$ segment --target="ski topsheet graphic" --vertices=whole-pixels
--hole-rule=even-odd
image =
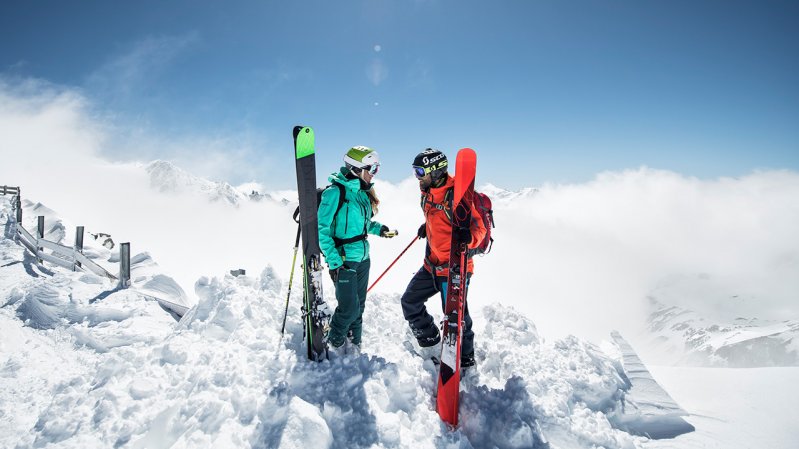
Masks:
[[[319,361],[327,358],[327,347],[323,339],[325,330],[328,325],[330,317],[323,298],[322,281],[323,270],[318,237],[316,180],[314,134],[311,127],[295,126],[293,131],[296,161],[296,167],[299,202],[299,215],[303,255],[303,282],[304,290],[302,310],[308,359]]]
[[[442,327],[442,350],[440,362],[437,395],[437,410],[442,420],[453,426],[457,426],[458,420],[461,344],[464,305],[467,292],[467,244],[458,242],[455,237],[457,229],[461,227],[469,228],[471,223],[471,211],[473,202],[476,167],[476,154],[472,149],[464,148],[459,151],[457,156],[452,208],[452,235],[444,319]]]

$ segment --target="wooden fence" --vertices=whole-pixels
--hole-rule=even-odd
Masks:
[[[45,261],[75,271],[79,269],[86,271],[118,281],[121,288],[126,288],[130,286],[130,243],[124,243],[120,244],[120,267],[119,276],[115,276],[83,254],[83,247],[84,227],[79,225],[76,229],[75,243],[73,247],[69,247],[44,239],[45,216],[38,216],[36,236],[34,236],[23,227],[22,220],[21,194],[19,187],[10,187],[4,185],[0,191],[4,195],[14,195],[12,202],[15,219],[14,228],[15,240],[22,244],[36,259],[40,264]]]
[[[13,217],[13,230],[15,240],[23,245],[36,259],[41,264],[45,261],[75,271],[79,269],[119,281],[119,288],[127,288],[131,286],[130,265],[130,243],[120,243],[120,250],[119,275],[115,276],[83,254],[84,227],[79,225],[76,229],[75,242],[73,247],[69,247],[44,239],[45,216],[38,216],[36,235],[33,235],[22,226],[22,212],[20,188],[3,185],[0,191],[3,195],[15,195],[12,199]],[[136,289],[136,292],[147,298],[153,299],[180,318],[189,310],[188,306],[176,303],[161,297],[158,292]]]

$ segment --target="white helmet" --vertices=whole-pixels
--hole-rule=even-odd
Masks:
[[[343,159],[348,168],[365,169],[373,175],[377,173],[379,165],[379,156],[377,152],[365,146],[354,146],[348,150]]]

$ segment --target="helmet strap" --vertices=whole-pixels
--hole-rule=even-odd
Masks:
[[[433,187],[439,187],[443,186],[446,182],[447,177],[446,175],[447,171],[438,170],[434,170],[436,171],[431,172],[432,182]]]

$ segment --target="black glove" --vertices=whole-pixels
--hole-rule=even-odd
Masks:
[[[381,228],[380,233],[380,237],[388,238],[392,238],[398,235],[398,233],[395,229],[394,231],[390,230],[387,226],[383,225]]]
[[[337,267],[339,268],[329,270],[330,276],[332,280],[334,283],[337,282],[339,275],[339,271],[341,268],[342,267]]]
[[[421,239],[425,239],[426,237],[426,225],[424,222],[419,228],[417,232],[417,236]]]
[[[459,244],[464,244],[468,245],[471,241],[472,237],[470,229],[465,227],[457,227],[453,235],[456,240]]]

